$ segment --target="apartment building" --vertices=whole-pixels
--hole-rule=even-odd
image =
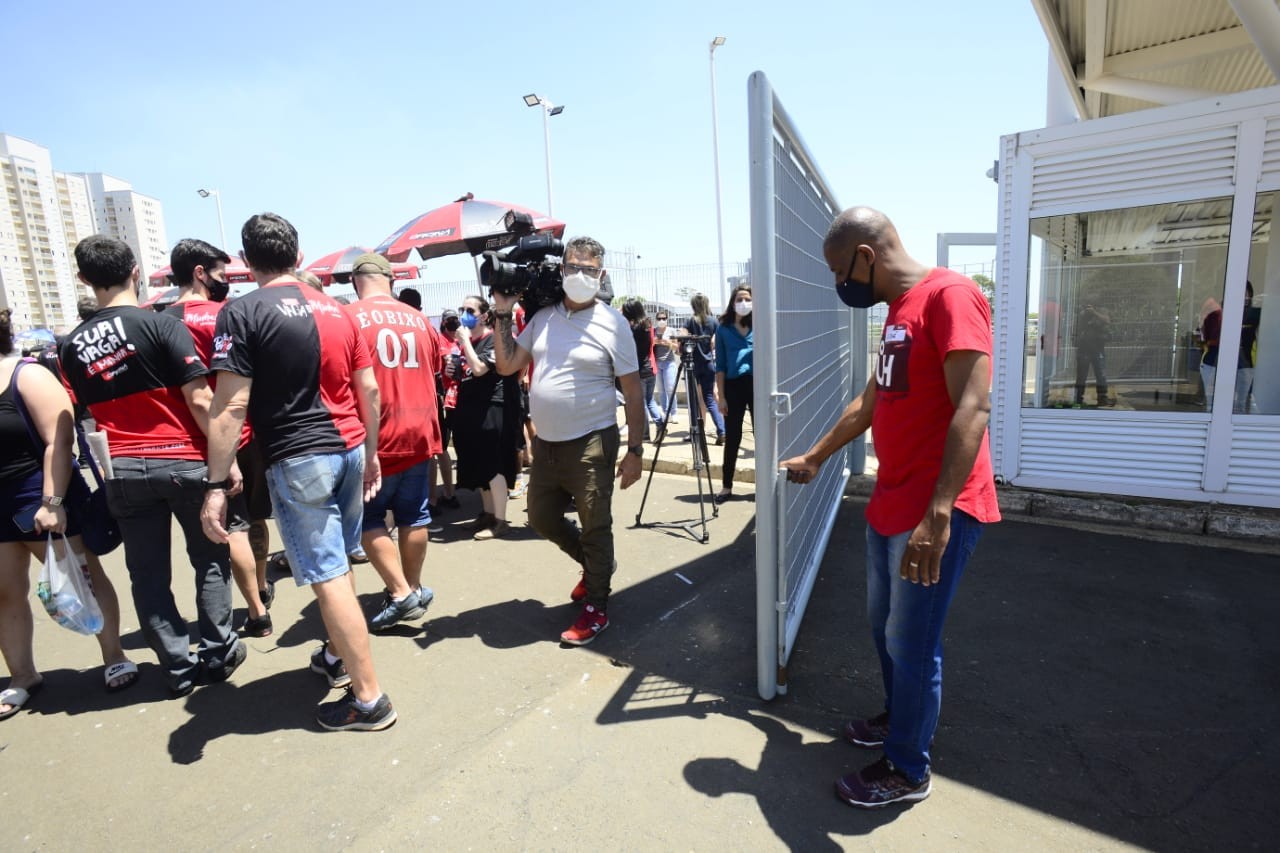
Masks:
[[[95,219],[100,232],[121,240],[132,248],[141,270],[144,286],[154,272],[169,264],[169,248],[164,226],[162,205],[157,199],[136,192],[128,182],[102,173],[82,173],[79,177],[86,181]]]
[[[0,189],[4,194],[0,206],[0,308],[10,308],[15,329],[42,327],[60,330],[76,323],[76,301],[81,292],[74,275],[72,248],[85,228],[93,230],[92,212],[88,205],[87,184],[81,179],[61,179],[53,169],[49,150],[19,137],[0,134]]]
[[[141,268],[143,287],[150,275],[168,263],[168,247],[161,204],[157,199],[136,192],[128,182],[103,173],[65,173],[54,170],[49,150],[31,141],[0,132],[0,308],[11,309],[14,329],[47,328],[60,332],[77,324],[76,302],[85,291],[75,277],[74,246],[88,235],[101,232],[122,240],[132,247]]]

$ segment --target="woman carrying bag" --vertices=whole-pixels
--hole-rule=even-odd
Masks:
[[[75,512],[90,494],[71,457],[75,431],[71,401],[60,382],[48,370],[15,357],[8,310],[0,312],[0,437],[0,647],[10,678],[6,689],[0,692],[0,721],[16,714],[44,684],[34,661],[33,642],[34,621],[29,602],[30,587],[29,564],[32,553],[43,561],[49,533],[65,535],[72,549],[86,556],[94,593],[104,618],[104,627],[97,637],[105,667],[104,680],[107,691],[120,690],[136,684],[139,672],[123,651],[119,636],[120,614],[117,596],[97,557],[85,549],[79,535],[81,521]]]

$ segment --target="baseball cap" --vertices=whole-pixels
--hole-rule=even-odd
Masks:
[[[352,265],[352,275],[358,274],[381,273],[389,278],[393,277],[391,266],[388,260],[384,257],[375,253],[366,253],[359,256]]]

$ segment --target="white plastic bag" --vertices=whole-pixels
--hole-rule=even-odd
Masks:
[[[51,532],[47,539],[46,556],[36,591],[47,613],[60,625],[81,634],[96,635],[103,629],[104,619],[93,592],[84,555],[74,552],[64,536],[57,544]]]

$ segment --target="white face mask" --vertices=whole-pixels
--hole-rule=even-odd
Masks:
[[[734,304],[735,313],[740,317],[744,317],[752,313],[752,302],[748,301],[739,301]]]
[[[563,277],[563,287],[566,297],[573,303],[585,303],[594,299],[599,290],[600,282],[599,278],[593,278],[581,273],[577,273]]]

